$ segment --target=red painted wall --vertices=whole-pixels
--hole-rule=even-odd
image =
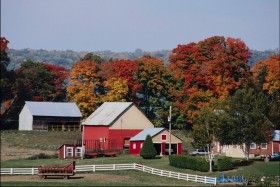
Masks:
[[[178,143],[177,146],[177,154],[180,155],[182,154],[182,143]]]
[[[137,130],[133,130],[123,129],[122,130],[116,129],[109,129],[109,138],[112,139],[116,140],[117,144],[117,149],[123,149],[124,143],[124,139],[126,138],[130,138],[134,136],[143,130],[141,129]]]
[[[274,147],[273,151],[276,153],[280,153],[280,142],[275,142],[277,141],[273,142],[273,149]]]
[[[256,144],[256,147],[258,148],[254,149],[250,149],[250,154],[259,155],[271,155],[272,153],[272,142],[271,140],[267,145],[267,149],[264,149],[260,148],[261,146],[260,144]],[[274,144],[278,144],[275,142],[273,143],[274,146],[273,147],[276,147]],[[274,152],[277,152],[277,149],[274,149]],[[279,150],[279,147],[278,148]]]
[[[130,154],[140,154],[141,148],[141,144],[144,142],[142,141],[132,141],[134,142],[130,142]],[[135,144],[135,147],[132,146]]]
[[[165,155],[166,143],[164,142],[162,142],[161,147],[161,152],[162,150],[161,155]]]
[[[112,148],[112,144],[114,149],[118,150],[122,150],[124,146],[124,139],[126,138],[130,138],[134,136],[143,130],[143,129],[134,130],[122,129],[123,130],[117,129],[109,129],[108,126],[87,126],[85,125],[83,130],[84,142],[86,145],[86,149],[95,149],[97,145],[102,147],[102,149],[108,149]],[[100,139],[101,138],[103,142],[105,137],[106,138],[106,142],[99,143]],[[98,143],[96,142],[94,141],[98,141]]]

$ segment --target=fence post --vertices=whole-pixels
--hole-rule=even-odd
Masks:
[[[163,170],[161,170],[161,176],[163,176]]]
[[[32,168],[32,175],[34,175],[34,168]]]
[[[216,182],[217,178],[215,176],[214,181],[214,185],[217,185],[217,180]]]
[[[189,181],[189,174],[187,174],[187,181]]]
[[[197,174],[195,177],[195,182],[197,182]]]
[[[113,164],[113,170],[116,170],[116,164]]]
[[[96,170],[95,165],[93,165],[93,172],[97,171]]]
[[[207,181],[207,177],[205,176],[204,182],[206,185]]]
[[[12,176],[13,172],[13,168],[11,168],[10,173]]]

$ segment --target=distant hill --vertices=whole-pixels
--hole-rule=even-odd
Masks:
[[[76,62],[82,57],[89,52],[83,51],[85,52],[77,52],[69,50],[64,51],[52,50],[51,51],[45,50],[23,49],[19,50],[13,49],[9,49],[8,54],[11,60],[9,64],[8,69],[15,69],[19,68],[21,63],[27,60],[31,60],[35,62],[43,62],[66,67],[67,69],[71,69],[72,65]],[[121,52],[101,51],[91,52],[94,54],[100,55],[103,59],[107,60],[112,59],[128,59],[133,60],[137,58],[141,58],[144,55],[150,55],[150,56],[162,59],[167,66],[168,60],[172,50],[164,50],[151,52],[147,52],[140,50],[142,49],[138,49],[133,52]],[[276,50],[272,50],[260,51],[252,50],[252,55],[249,60],[249,64],[251,67],[260,60],[265,60],[271,55],[276,55],[279,49],[274,49]]]

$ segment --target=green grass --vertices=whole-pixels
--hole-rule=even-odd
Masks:
[[[77,165],[109,164],[136,163],[141,163],[144,165],[159,169],[191,174],[204,175],[211,177],[219,177],[221,173],[225,173],[229,176],[240,176],[260,178],[262,176],[280,176],[280,167],[279,169],[280,162],[270,162],[256,161],[250,165],[239,167],[229,171],[221,172],[215,172],[211,173],[207,172],[202,172],[185,169],[176,168],[169,165],[169,161],[168,156],[150,160],[145,160],[138,156],[126,154],[120,154],[115,157],[104,157],[80,160],[76,160]],[[104,172],[98,171],[97,173],[112,175],[129,176],[131,180],[114,181],[90,180],[86,179],[78,180],[79,179],[66,180],[62,182],[52,182],[48,181],[36,182],[1,182],[1,186],[94,186],[146,186],[150,185],[157,186],[170,186],[205,185],[201,183],[188,182],[183,180],[172,179],[149,174],[134,170],[127,171],[108,171]],[[57,147],[64,143],[70,143],[77,139],[81,139],[81,132],[55,132],[9,131],[1,131],[1,145],[12,146],[17,146],[23,148],[33,148],[45,150],[57,150]],[[47,166],[56,165],[67,165],[74,160],[61,160],[57,158],[51,158],[49,159],[23,159],[3,161],[1,163],[1,168],[37,167],[41,165]]]
[[[45,131],[23,131],[9,130],[7,131],[1,131],[1,145],[11,146],[15,147],[28,148],[46,150],[57,150],[58,147],[65,143],[74,143],[74,141],[82,138],[82,136],[81,132],[66,131],[62,132],[50,131],[51,132]]]

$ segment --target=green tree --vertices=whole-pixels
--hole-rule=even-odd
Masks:
[[[157,153],[157,152],[154,146],[152,139],[150,135],[147,135],[147,136],[142,147],[140,154],[140,156],[144,158],[145,159],[151,159],[155,158],[155,157]]]
[[[226,100],[225,104],[223,111],[219,116],[219,128],[220,132],[217,136],[222,145],[229,145],[234,144],[243,146],[245,145],[244,149],[245,159],[249,159],[249,151],[251,143],[263,143],[271,141],[271,130],[275,129],[276,125],[272,122],[272,118],[278,118],[273,115],[277,114],[279,119],[279,113],[275,112],[277,109],[276,103],[271,102],[268,96],[250,87],[246,87],[237,91],[233,96]]]

